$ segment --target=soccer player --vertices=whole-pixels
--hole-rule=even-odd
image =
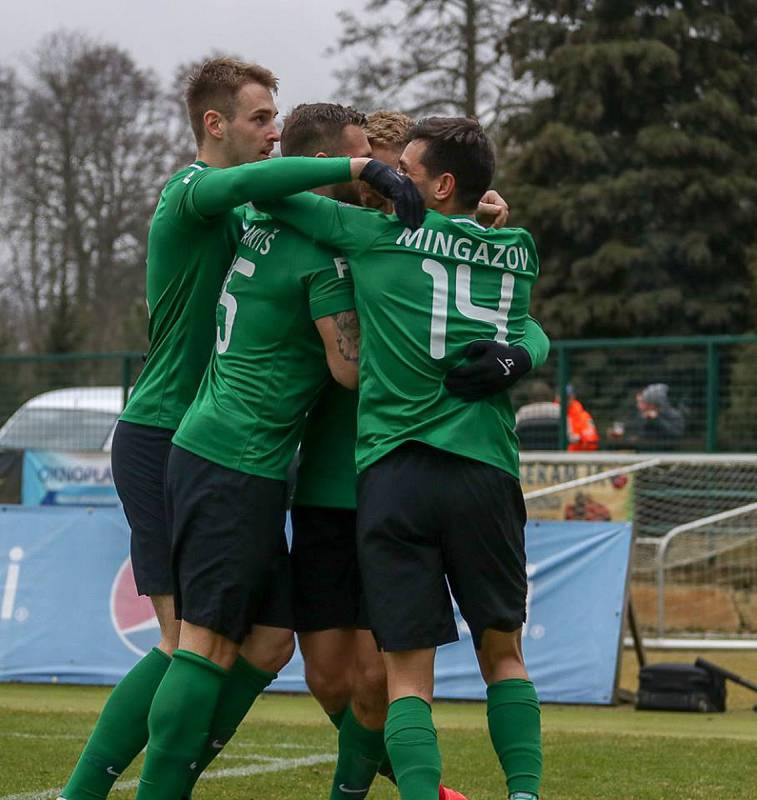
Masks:
[[[226,58],[217,58],[205,63],[188,78],[186,96],[188,115],[198,144],[197,161],[174,175],[163,188],[149,231],[147,267],[147,296],[150,345],[146,363],[114,433],[112,456],[114,480],[132,531],[131,554],[138,591],[151,597],[161,631],[161,643],[134,666],[113,691],[76,766],[61,794],[65,800],[104,798],[117,777],[148,741],[147,717],[155,693],[168,668],[178,640],[170,565],[170,533],[165,511],[164,474],[171,437],[195,395],[216,339],[214,315],[220,289],[251,209],[238,207],[247,202],[354,178],[346,160],[267,159],[279,135],[275,122],[277,79],[268,69]],[[210,744],[198,763],[200,769],[221,749],[252,702],[291,654],[291,638],[274,632],[278,638],[257,651],[252,640],[231,669],[211,730]]]
[[[384,110],[378,110],[368,115],[366,122],[366,134],[372,149],[372,156],[386,164],[398,168],[400,158],[405,145],[407,133],[414,123],[413,119],[401,112]],[[384,196],[375,191],[366,184],[361,184],[361,203],[364,207],[376,209],[388,214],[393,213],[391,205]]]
[[[401,112],[382,109],[367,115],[366,134],[372,149],[372,157],[396,169],[406,142],[407,133],[414,123],[413,119]],[[509,213],[509,206],[496,191],[488,190],[479,202],[476,214],[478,221],[489,227],[500,228],[506,224]],[[373,208],[389,214],[393,211],[391,202],[364,181],[360,184],[361,196],[361,203],[364,207]]]
[[[137,795],[140,800],[179,798],[192,772],[214,742],[213,721],[231,669],[237,667],[241,643],[250,642],[255,652],[284,653],[282,667],[293,650],[288,553],[284,533],[287,467],[298,444],[307,411],[330,374],[346,387],[356,387],[357,332],[352,283],[335,254],[260,213],[247,217],[245,230],[223,284],[217,306],[215,348],[197,394],[174,435],[166,470],[166,487],[172,531],[172,572],[177,616],[181,619],[179,645],[155,695],[149,714],[147,752]],[[340,183],[361,177],[386,192],[415,219],[423,203],[413,186],[384,165],[363,157],[335,159],[341,169],[321,183]],[[258,691],[274,677],[252,662],[259,676]],[[299,165],[328,161],[324,159],[281,159]],[[364,137],[356,155],[364,155],[369,149]]]
[[[533,368],[542,365],[549,354],[549,341],[536,322],[529,318],[523,345],[514,347],[484,340],[471,343],[465,352],[466,362],[450,370],[443,380],[449,392],[469,401],[475,400],[510,389],[519,378]],[[373,157],[397,169],[408,132],[414,123],[407,115],[394,111],[380,110],[368,115],[366,130]],[[510,206],[496,193],[489,189],[479,202],[476,217],[481,222],[485,221],[488,227],[501,228],[506,224]],[[361,185],[361,205],[388,213],[392,212],[391,202],[364,181]]]
[[[300,462],[292,512],[293,531],[292,560],[294,574],[296,631],[303,656],[307,684],[339,731],[339,755],[331,792],[332,800],[365,796],[374,777],[377,762],[384,759],[383,730],[387,707],[386,674],[369,627],[359,580],[356,545],[356,476],[354,455],[357,421],[357,395],[332,382],[324,390],[308,417],[300,449]],[[338,105],[316,104],[299,106],[288,116],[282,132],[282,152],[286,155],[340,155],[345,144],[339,136]],[[400,112],[378,111],[368,116],[365,131],[374,157],[396,168],[413,121]],[[536,367],[545,362],[550,344],[537,323],[529,320],[522,345]],[[359,185],[362,203],[391,213],[391,203],[365,183]],[[492,215],[497,222],[507,207],[499,196]],[[461,796],[446,787],[439,787],[441,800]],[[521,375],[512,370],[511,384]],[[341,196],[345,202],[355,202],[355,197]],[[379,769],[386,775],[386,759]],[[488,208],[479,203],[479,214]]]
[[[518,455],[512,406],[506,393],[469,403],[444,390],[441,379],[475,339],[508,344],[524,336],[531,290],[539,271],[533,238],[523,229],[484,230],[472,217],[477,201],[492,179],[494,152],[479,125],[474,120],[431,118],[413,127],[400,164],[431,208],[417,231],[377,212],[344,206],[308,193],[263,206],[297,229],[346,252],[353,276],[361,325],[360,400],[358,419],[358,552],[371,626],[384,653],[390,703],[384,738],[403,800],[436,800],[442,766],[431,715],[435,647],[458,639],[447,582],[471,631],[487,693],[489,732],[506,776],[511,798],[537,798],[542,767],[539,703],[523,662],[520,637],[525,614],[526,584],[524,537],[525,509],[518,481]]]

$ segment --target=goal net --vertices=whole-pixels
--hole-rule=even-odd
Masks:
[[[631,595],[637,620],[644,635],[665,639],[739,639],[746,647],[757,643],[757,455],[643,454],[526,452],[521,454],[521,478],[530,518],[597,521],[631,521],[634,532]]]

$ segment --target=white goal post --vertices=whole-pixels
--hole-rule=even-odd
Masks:
[[[640,627],[646,636],[654,636],[656,644],[678,647],[701,644],[757,648],[757,454],[568,453],[534,451],[521,453],[521,479],[530,519],[611,520],[632,522],[634,530],[631,594]]]

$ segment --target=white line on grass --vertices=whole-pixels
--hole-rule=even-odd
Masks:
[[[273,749],[298,750],[308,750],[312,753],[314,749],[312,746],[304,744],[286,743],[265,743],[264,749],[269,750]],[[260,749],[261,747],[260,743],[244,742],[238,742],[234,741],[234,746],[238,748],[249,749]],[[323,748],[323,752],[328,752],[327,748]]]
[[[249,753],[245,754],[235,754],[222,752],[216,757],[219,759],[234,760],[252,762],[275,763],[279,763],[287,760],[280,757],[262,755]]]
[[[335,753],[319,754],[289,759],[282,759],[274,763],[256,764],[245,766],[226,768],[205,773],[200,776],[201,779],[210,780],[231,777],[243,777],[256,774],[275,772],[318,764],[335,762],[337,757]],[[138,785],[135,780],[134,786]]]
[[[272,763],[255,764],[214,770],[204,773],[200,776],[200,780],[212,780],[235,777],[245,777],[258,774],[278,772],[291,769],[336,761],[336,754],[317,754],[298,758],[280,759]],[[0,796],[0,800],[46,800],[57,797],[61,787],[38,791]],[[113,791],[117,791],[133,789],[138,786],[138,778],[127,781],[119,782],[113,787]]]

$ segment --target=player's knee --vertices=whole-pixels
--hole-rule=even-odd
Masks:
[[[289,663],[294,653],[295,647],[294,636],[292,635],[287,638],[283,638],[272,648],[271,657],[271,661],[270,672],[279,672]]]
[[[514,678],[528,679],[520,641],[520,630],[508,633],[487,629],[482,638],[481,647],[477,653],[481,670],[482,676],[487,684]]]
[[[329,661],[324,662],[309,658],[305,663],[305,679],[311,693],[328,712],[342,708],[346,705],[350,698],[352,687],[351,677],[341,664]]]
[[[353,709],[356,716],[361,723],[370,728],[379,728],[385,721],[388,703],[386,675],[383,664],[375,664],[359,666],[356,672],[352,698]]]
[[[379,663],[367,665],[358,665],[356,672],[354,693],[361,698],[365,698],[364,703],[371,705],[386,705],[387,691],[386,672],[383,665],[380,661]]]
[[[266,671],[277,673],[287,665],[293,656],[295,646],[293,635],[283,635],[272,637],[267,640],[264,647],[258,646],[252,656],[249,660],[259,668]]]

